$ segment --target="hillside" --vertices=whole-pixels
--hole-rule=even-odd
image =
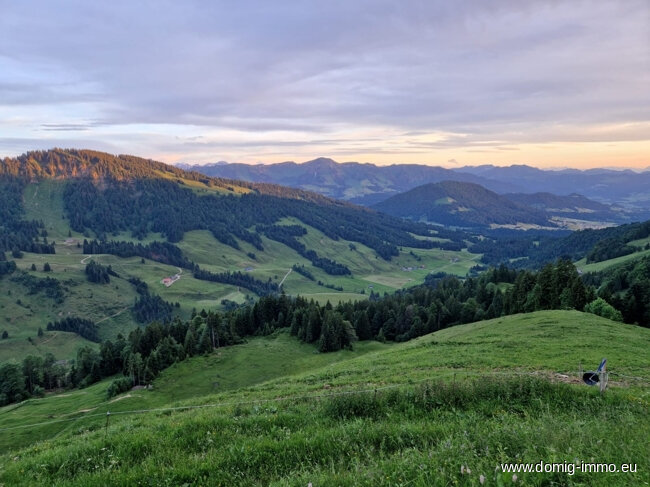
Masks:
[[[561,257],[566,257],[584,264],[593,264],[613,259],[638,256],[645,252],[650,234],[650,220],[639,223],[633,223],[597,229],[588,229],[577,231],[555,238],[548,235],[507,235],[500,238],[488,238],[477,241],[471,247],[472,251],[483,254],[481,260],[487,264],[497,265],[506,260],[511,260],[513,264],[519,267],[537,267]]]
[[[481,184],[495,191],[514,191],[514,186],[504,185],[475,175],[457,173],[441,167],[410,164],[399,164],[387,166],[379,166],[354,162],[338,163],[328,158],[319,158],[303,163],[288,162],[275,164],[261,164],[257,165],[239,164],[183,165],[184,168],[211,176],[223,177],[255,182],[269,182],[318,192],[330,197],[367,205],[381,201],[392,195],[406,191],[424,183],[437,182],[451,179]]]
[[[479,258],[446,238],[454,235],[407,222],[301,190],[210,178],[144,159],[93,152],[59,149],[0,161],[0,217],[0,307],[3,311],[0,333],[7,332],[9,338],[0,340],[0,361],[53,352],[59,358],[72,358],[79,344],[96,345],[66,331],[47,331],[46,324],[74,316],[96,322],[101,340],[114,337],[138,325],[133,302],[140,298],[134,279],[144,281],[153,299],[142,308],[154,308],[151,318],[170,313],[156,297],[172,304],[171,315],[188,318],[192,310],[226,308],[252,301],[262,294],[282,288],[287,294],[299,294],[322,302],[367,298],[372,291],[382,293],[421,283],[429,272],[440,270],[464,276]],[[90,261],[113,270],[108,282],[90,282],[85,270]],[[176,275],[181,276],[167,287],[161,281]],[[5,265],[17,267],[13,273],[2,276]],[[295,265],[307,273],[293,271]]]
[[[578,194],[571,194],[567,196],[560,196],[547,192],[527,194],[521,193],[505,194],[504,196],[514,202],[540,210],[544,212],[557,222],[567,222],[571,220],[577,222],[602,222],[603,226],[614,223],[621,223],[629,220],[629,215],[622,208],[597,202]]]
[[[518,482],[535,485],[552,478],[555,482],[597,485],[641,485],[650,478],[642,466],[649,453],[647,439],[650,429],[647,395],[650,331],[577,312],[552,311],[513,316],[451,328],[407,343],[332,355],[329,364],[321,362],[323,356],[298,351],[297,343],[280,333],[169,368],[150,390],[131,391],[108,403],[103,397],[104,382],[70,397],[54,396],[0,409],[0,428],[19,428],[2,432],[3,448],[14,448],[0,457],[0,482],[10,485],[184,484],[191,483],[242,485],[419,485],[478,484],[482,474],[489,485],[512,482],[512,475],[495,469],[502,462],[570,462],[595,458],[608,463],[637,463],[635,474],[518,474]],[[593,367],[606,356],[612,377],[605,397],[580,382],[577,369]],[[222,378],[231,380],[222,392],[182,401],[170,402],[179,384],[187,384],[190,390],[205,391]],[[299,360],[294,368],[274,369],[269,382],[255,385],[251,377],[277,362],[274,349]],[[105,428],[107,410],[111,411],[109,426]],[[39,421],[47,424],[20,428]]]
[[[401,194],[393,196],[372,206],[377,210],[395,216],[444,225],[463,227],[484,227],[492,225],[534,225],[550,227],[555,226],[544,212],[514,201],[491,191],[477,184],[454,181],[437,182],[423,185]]]

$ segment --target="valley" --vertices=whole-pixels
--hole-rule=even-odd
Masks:
[[[57,151],[30,154],[6,166],[0,264],[0,385],[0,482],[11,484],[92,485],[107,483],[200,483],[206,459],[220,466],[210,483],[234,485],[302,485],[309,482],[348,485],[448,485],[462,468],[469,485],[482,478],[498,485],[513,479],[494,466],[505,461],[531,461],[536,457],[588,458],[594,438],[618,435],[601,449],[611,463],[647,457],[648,416],[650,287],[647,279],[649,222],[570,232],[553,224],[585,214],[607,219],[611,208],[577,197],[501,195],[467,182],[429,184],[375,205],[392,216],[300,190],[271,185],[208,178],[137,158],[84,151]],[[605,356],[612,376],[605,396],[581,383],[580,371],[594,367]],[[597,486],[630,480],[618,476],[588,482]],[[640,471],[630,478],[642,482],[648,474]],[[26,166],[40,175],[27,177],[22,172]],[[527,483],[543,477],[526,475]]]
[[[92,2],[3,2],[0,11],[0,487],[650,487],[650,83],[649,2],[556,1],[272,2]]]
[[[55,278],[65,288],[63,301],[57,302],[8,279],[0,280],[0,305],[6,314],[0,330],[8,332],[9,338],[0,341],[0,361],[32,354],[43,356],[52,351],[59,359],[72,358],[79,343],[94,344],[65,332],[52,332],[44,329],[47,323],[70,316],[90,319],[98,324],[100,339],[114,339],[120,333],[127,334],[135,324],[131,309],[137,294],[128,280],[134,278],[140,279],[165,301],[180,304],[174,313],[186,320],[193,309],[216,309],[253,302],[256,293],[242,287],[196,279],[187,269],[172,286],[167,287],[160,281],[178,273],[178,267],[146,258],[99,254],[84,254],[81,244],[93,234],[72,230],[64,202],[65,180],[43,179],[25,185],[23,196],[24,219],[42,222],[49,242],[53,244],[55,254],[38,254],[25,251],[16,262],[17,269],[36,279]],[[309,249],[315,249],[319,256],[341,263],[351,270],[351,275],[332,276],[286,245],[261,235],[262,250],[235,236],[234,246],[218,241],[209,230],[189,230],[176,245],[185,257],[211,272],[242,272],[258,280],[279,284],[286,275],[282,288],[286,294],[315,300],[320,303],[365,299],[373,292],[380,294],[420,284],[430,272],[445,272],[463,276],[477,263],[481,256],[464,251],[451,251],[434,248],[401,247],[389,262],[365,245],[340,238],[336,240],[294,217],[278,219],[277,225],[300,225],[306,229],[306,234],[296,238]],[[89,260],[112,268],[118,275],[108,285],[89,283],[84,273]],[[113,231],[111,239],[145,245],[166,240],[160,233],[150,232],[137,238],[128,231]],[[297,272],[287,273],[294,265],[305,266],[314,279],[309,279]],[[210,192],[211,188],[202,183],[192,183],[199,191]],[[42,272],[46,262],[51,267],[51,272]],[[41,338],[37,334],[39,327],[45,331]],[[185,185],[194,180],[186,178]]]

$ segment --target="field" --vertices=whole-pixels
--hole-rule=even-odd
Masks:
[[[478,485],[482,475],[486,485],[512,485],[512,476],[495,468],[502,462],[578,462],[637,463],[637,473],[518,474],[517,485],[643,485],[648,482],[650,379],[650,331],[573,311],[548,311],[508,317],[450,328],[403,344],[361,343],[356,350],[321,355],[282,332],[176,365],[155,381],[153,390],[135,390],[107,402],[104,393],[107,381],[68,395],[52,396],[0,409],[1,448],[13,450],[0,457],[0,483],[7,485],[308,485]],[[580,382],[578,370],[594,368],[603,356],[608,358],[611,386],[604,396]],[[29,424],[71,419],[63,422],[20,428]],[[109,426],[105,428],[107,410],[112,411]]]

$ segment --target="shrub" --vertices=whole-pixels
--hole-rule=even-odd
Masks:
[[[133,380],[129,377],[121,377],[121,378],[114,380],[110,385],[107,390],[107,398],[111,398],[129,390],[133,387]]]
[[[623,318],[621,312],[617,310],[603,299],[602,298],[598,298],[585,306],[584,311],[590,313],[615,321],[619,322],[623,322]]]

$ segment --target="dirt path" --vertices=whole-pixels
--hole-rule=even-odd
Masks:
[[[86,260],[92,257],[91,255],[87,255],[89,256],[85,256],[80,262],[82,264],[86,264]]]
[[[129,309],[129,307],[125,307],[116,313],[110,316],[108,316],[94,323],[97,324],[98,324],[102,322],[115,317],[119,315],[125,311]]]
[[[49,338],[41,343],[40,345],[46,344],[47,343],[56,337],[58,333],[55,332],[52,337]]]
[[[32,204],[37,207],[38,207],[38,203],[36,200],[40,187],[41,186],[37,185],[34,193],[32,197]]]
[[[278,286],[279,287],[281,287],[284,282],[289,275],[292,271],[292,268],[290,268],[287,273],[281,281]]]

